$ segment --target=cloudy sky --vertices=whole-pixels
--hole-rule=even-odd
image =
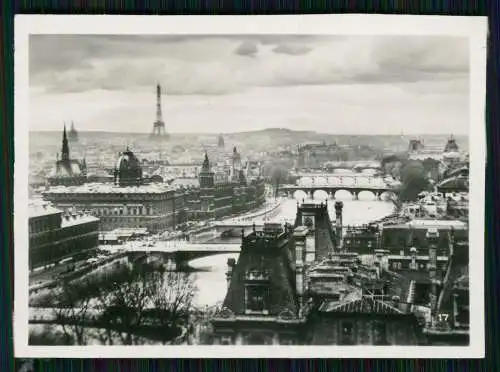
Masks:
[[[467,39],[447,37],[377,36],[102,36],[79,35],[71,36],[38,35],[30,37],[30,130],[60,130],[64,122],[74,121],[79,130],[150,132],[155,118],[155,86],[158,81],[164,89],[162,98],[164,119],[168,132],[230,132],[269,128],[286,128],[340,134],[433,134],[468,134],[469,100],[469,52]]]

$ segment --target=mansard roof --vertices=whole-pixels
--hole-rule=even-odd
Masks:
[[[287,231],[278,234],[274,232],[265,233],[257,231],[245,236],[238,261],[233,270],[229,287],[224,301],[222,305],[236,315],[245,315],[245,285],[247,273],[252,272],[264,273],[268,277],[269,293],[268,315],[277,316],[285,310],[293,314],[298,314],[298,306],[295,288],[295,281],[287,251],[293,247],[291,232]]]

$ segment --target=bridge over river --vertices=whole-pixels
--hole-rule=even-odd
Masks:
[[[147,243],[130,241],[122,245],[110,246],[102,246],[99,248],[112,252],[126,252],[130,261],[135,262],[142,260],[152,261],[157,260],[167,262],[171,265],[175,265],[175,268],[179,268],[186,267],[189,261],[199,258],[213,255],[233,253],[241,253],[241,243],[191,243],[186,240],[176,240],[174,241],[159,241]]]
[[[305,193],[308,198],[314,199],[316,191],[321,191],[326,193],[328,198],[335,199],[337,191],[348,191],[353,197],[356,200],[361,192],[365,191],[370,192],[379,200],[384,193],[396,193],[399,185],[396,181],[390,182],[383,178],[368,175],[358,174],[346,174],[319,173],[317,174],[308,174],[301,177],[295,185],[281,185],[279,189],[289,197],[293,197],[297,191],[301,191]]]

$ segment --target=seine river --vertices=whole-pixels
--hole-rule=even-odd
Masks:
[[[202,270],[194,273],[196,283],[198,290],[195,300],[196,305],[202,307],[215,305],[223,301],[226,293],[227,287],[225,275],[227,268],[227,262],[228,258],[238,258],[238,254],[226,254],[197,259],[190,262],[191,267]],[[358,200],[353,200],[349,193],[342,194],[339,192],[336,197],[344,202],[343,217],[343,224],[346,225],[350,224],[357,225],[370,222],[371,221],[391,214],[393,210],[393,203],[386,201],[376,201],[373,195],[366,193],[361,193]],[[294,219],[296,214],[297,207],[297,203],[296,199],[286,199],[280,207],[279,214],[272,220]],[[329,210],[330,218],[334,218],[335,214],[334,207],[334,200],[329,200]],[[305,195],[297,194],[297,199],[301,200]]]

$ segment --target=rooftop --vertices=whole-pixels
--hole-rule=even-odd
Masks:
[[[384,229],[394,228],[399,229],[403,228],[409,229],[413,228],[417,229],[421,228],[423,229],[427,228],[458,229],[467,229],[467,225],[465,222],[457,220],[448,220],[426,219],[415,219],[406,223],[394,225],[390,225],[384,226]]]
[[[138,186],[120,186],[109,183],[88,183],[78,186],[58,186],[52,187],[44,194],[63,194],[72,193],[76,194],[85,193],[118,194],[161,194],[175,190],[172,188],[165,184],[150,184]]]
[[[85,214],[81,213],[74,213],[70,214],[66,214],[62,216],[61,221],[61,226],[62,228],[81,224],[91,222],[95,222],[99,221],[99,219],[90,215]]]
[[[50,203],[40,200],[30,200],[29,203],[29,218],[33,218],[38,217],[50,215],[62,213],[62,211],[50,205]]]

